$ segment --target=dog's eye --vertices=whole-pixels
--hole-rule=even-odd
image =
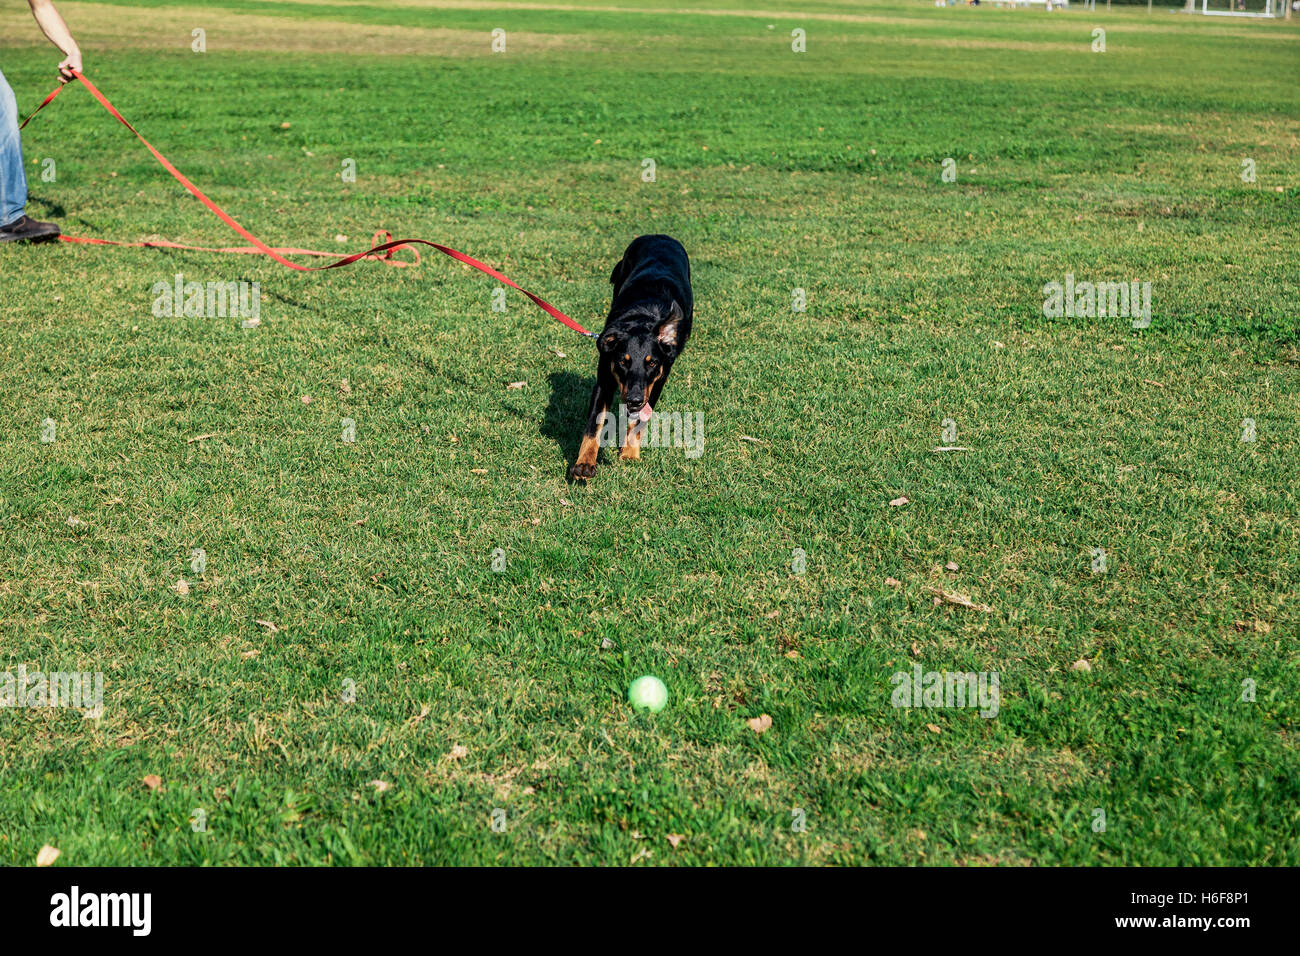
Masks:
[[[656,364],[654,359],[648,356],[645,360],[646,367],[653,368]]]

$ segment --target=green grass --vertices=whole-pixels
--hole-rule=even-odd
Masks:
[[[638,232],[674,233],[694,257],[697,328],[659,409],[705,413],[704,455],[651,448],[639,464],[607,459],[590,488],[567,484],[594,366],[590,346],[512,292],[505,315],[490,309],[495,282],[430,253],[417,270],[370,264],[307,276],[254,257],[77,246],[0,249],[0,668],[103,671],[106,711],[0,709],[0,862],[29,865],[46,842],[63,850],[58,863],[1300,864],[1297,672],[1300,193],[1300,23],[1245,22],[1128,10],[1059,13],[820,1],[797,13],[747,15],[742,4],[602,3],[590,10],[223,1],[202,9],[135,1],[59,4],[85,49],[87,73],[155,145],[248,228],[273,243],[354,251],[378,228],[454,244],[597,327],[617,254]],[[78,235],[222,245],[237,241],[80,88],[68,90],[24,132],[34,214]],[[1152,282],[1153,325],[1135,332],[1126,318],[1043,318],[1041,287],[1065,278]],[[892,708],[890,675],[919,662],[927,670],[999,672],[1001,712]],[[259,281],[263,320],[153,317],[151,286],[180,272],[190,281]],[[25,115],[48,90],[56,57],[21,8],[0,13],[0,59]],[[656,717],[630,713],[625,686],[643,672],[663,677],[672,700]],[[932,603],[938,584],[991,606],[989,613]],[[967,452],[932,453],[950,417]],[[207,53],[189,51],[191,28],[207,29]],[[808,53],[790,52],[793,28],[808,30]],[[507,54],[488,50],[495,27],[507,30]],[[1090,52],[1093,27],[1107,29],[1107,52]],[[339,180],[342,159],[356,159],[357,183]],[[957,183],[940,180],[945,157],[959,161]],[[1094,547],[1108,553],[1106,574],[1089,570]],[[342,418],[356,420],[356,444],[340,441]],[[206,573],[190,571],[191,549],[207,551]]]

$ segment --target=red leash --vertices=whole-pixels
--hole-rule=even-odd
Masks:
[[[363,259],[376,259],[401,267],[420,263],[418,250],[410,249],[416,257],[414,264],[393,258],[393,250],[418,244],[430,247],[478,270],[519,291],[559,322],[588,337],[595,336],[557,308],[517,284],[493,268],[448,246],[422,239],[393,240],[390,233],[376,232],[369,250],[339,257],[333,262],[320,266],[306,266],[290,261],[284,255],[302,255],[332,258],[337,253],[269,246],[243,227],[208,197],[137,131],[84,75],[74,71],[74,75],[112,116],[133,133],[167,171],[189,192],[231,228],[250,242],[252,246],[215,248],[185,245],[165,241],[121,242],[84,237],[60,236],[61,241],[86,244],[168,248],[225,253],[264,254],[284,266],[299,271],[319,271],[348,265]],[[62,84],[52,91],[18,128],[23,129],[30,120],[56,98],[63,88]],[[383,242],[377,242],[381,236],[387,239]]]

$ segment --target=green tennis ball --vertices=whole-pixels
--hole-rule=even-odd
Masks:
[[[652,675],[645,675],[634,680],[628,689],[628,699],[635,710],[647,710],[653,713],[661,711],[667,704],[668,692],[664,683],[658,678]]]

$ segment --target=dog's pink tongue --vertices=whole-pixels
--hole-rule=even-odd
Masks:
[[[638,417],[641,422],[646,422],[652,417],[652,408],[647,403],[639,410]]]

